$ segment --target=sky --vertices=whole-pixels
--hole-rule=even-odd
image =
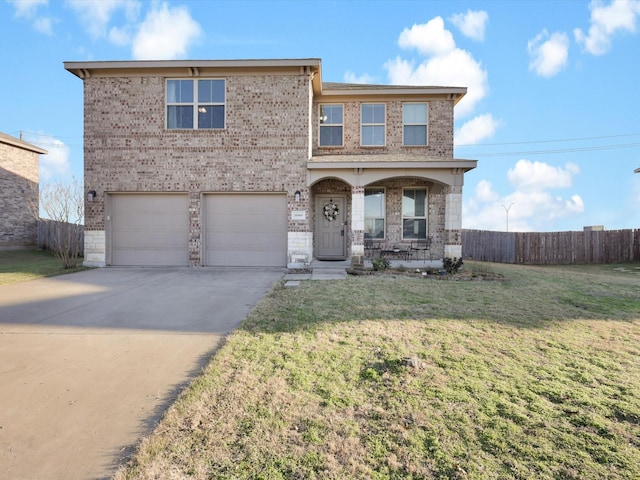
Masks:
[[[49,153],[41,157],[40,182],[68,181],[83,176],[83,114],[82,81],[63,69],[63,61],[321,58],[324,82],[340,82],[468,87],[467,94],[455,107],[455,158],[478,160],[478,167],[465,175],[462,228],[505,231],[568,231],[603,225],[606,230],[640,228],[640,173],[633,173],[640,165],[640,0],[494,0],[490,1],[372,0],[315,1],[311,0],[198,1],[82,0],[0,0],[0,129],[46,149]]]

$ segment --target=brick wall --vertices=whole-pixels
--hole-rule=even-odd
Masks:
[[[406,247],[410,246],[411,240],[402,240],[402,203],[403,187],[427,187],[427,205],[428,209],[427,218],[427,236],[432,237],[432,243],[431,252],[434,257],[442,256],[444,249],[444,224],[446,204],[445,186],[414,178],[396,178],[384,182],[376,183],[374,186],[385,187],[386,199],[386,238],[382,243],[386,245],[396,245]]]
[[[381,99],[363,102],[357,101],[334,102],[344,105],[343,147],[318,147],[319,115],[319,104],[332,102],[320,102],[314,104],[312,117],[313,121],[313,154],[318,155],[322,154],[391,153],[413,154],[449,158],[453,158],[453,100],[428,100],[428,146],[403,146],[402,101],[385,101]],[[382,147],[360,147],[360,107],[362,103],[384,103],[386,107],[386,145]]]
[[[28,150],[0,142],[0,246],[32,246],[37,244],[37,219],[32,212],[30,205],[38,206],[38,154]]]
[[[105,231],[104,192],[188,192],[190,199],[190,256],[192,264],[199,264],[199,242],[201,231],[200,194],[204,192],[287,192],[289,208],[295,210],[305,209],[308,196],[304,188],[306,184],[306,165],[309,154],[310,77],[302,74],[225,75],[226,81],[226,128],[222,130],[166,130],[165,125],[165,78],[161,76],[117,77],[92,76],[84,80],[85,124],[85,188],[97,190],[97,200],[86,207],[85,225],[87,231]],[[289,222],[289,231],[306,232],[310,231],[308,220]],[[296,190],[303,191],[302,203],[294,204],[293,197]]]

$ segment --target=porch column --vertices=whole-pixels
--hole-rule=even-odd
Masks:
[[[363,265],[364,261],[364,186],[352,186],[351,219],[352,238],[351,253],[351,259],[352,265]]]
[[[444,246],[444,257],[459,258],[462,256],[462,241],[461,237],[462,219],[462,186],[450,186],[449,191],[446,196],[445,215]]]

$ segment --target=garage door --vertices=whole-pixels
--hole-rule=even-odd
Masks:
[[[165,266],[188,265],[188,235],[189,223],[187,194],[112,194],[110,198],[110,222],[111,227],[110,238],[111,265],[123,266]]]
[[[211,266],[286,266],[287,242],[287,201],[285,195],[275,194],[212,194],[204,196],[205,248],[205,264]]]

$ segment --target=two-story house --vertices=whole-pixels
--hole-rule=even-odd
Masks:
[[[286,59],[278,60],[140,61],[65,62],[65,68],[84,81],[84,148],[86,204],[85,223],[85,265],[298,266],[315,259],[363,261],[365,238],[389,246],[406,246],[417,239],[430,237],[435,258],[461,256],[461,213],[464,172],[476,167],[476,161],[453,159],[453,131],[454,105],[466,94],[466,88],[448,87],[357,85],[322,82],[320,59]]]

